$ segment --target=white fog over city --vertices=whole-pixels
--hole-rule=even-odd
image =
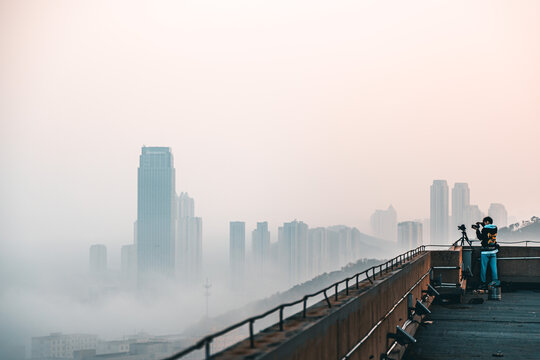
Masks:
[[[540,3],[533,1],[246,1],[242,0],[206,1],[27,1],[1,0],[0,9],[0,360],[101,359],[131,360],[162,359],[192,345],[205,336],[283,303],[293,301],[422,245],[450,245],[463,235],[456,227],[465,223],[470,239],[476,239],[471,225],[489,216],[499,228],[499,240],[540,240],[540,140]],[[211,343],[214,354],[249,336],[244,326]],[[277,322],[277,314],[255,323],[256,332]],[[202,347],[184,359],[203,359]],[[302,310],[301,306],[286,310],[285,317]],[[321,296],[309,300],[308,306],[325,299]]]

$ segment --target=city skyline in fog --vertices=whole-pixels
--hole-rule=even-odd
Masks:
[[[538,166],[540,101],[540,1],[414,1],[200,0],[164,1],[8,0],[0,1],[0,291],[0,349],[55,331],[70,333],[88,331],[111,339],[144,330],[158,335],[180,332],[206,314],[202,285],[188,291],[175,284],[154,284],[164,292],[154,297],[131,293],[117,286],[121,258],[125,258],[123,274],[133,272],[136,257],[150,269],[159,250],[139,253],[134,245],[134,223],[138,218],[138,168],[142,146],[168,147],[173,152],[174,198],[190,209],[181,220],[158,228],[162,230],[175,224],[184,253],[170,254],[166,271],[197,275],[199,283],[211,278],[210,314],[220,314],[287,287],[279,277],[270,276],[247,287],[248,294],[232,291],[224,279],[229,268],[229,225],[235,221],[244,223],[242,232],[247,239],[262,221],[257,236],[259,254],[278,240],[278,228],[283,225],[282,238],[304,244],[306,230],[320,246],[341,231],[346,244],[356,244],[339,252],[344,263],[354,260],[371,240],[372,229],[406,247],[418,243],[430,223],[430,206],[449,203],[448,190],[434,191],[441,200],[430,201],[430,188],[434,180],[444,180],[451,190],[456,183],[467,183],[454,196],[461,215],[450,220],[443,210],[435,233],[452,240],[456,221],[489,212],[521,221],[539,215],[540,173]],[[324,270],[323,246],[310,248],[319,260],[292,266],[291,284]],[[89,280],[89,252],[94,244],[91,267],[99,275],[111,269],[109,283],[97,284]],[[140,223],[138,229],[148,241],[157,226]],[[173,270],[172,261],[184,261],[185,253],[197,260]],[[239,257],[249,251],[250,240],[234,248]],[[386,223],[401,224],[390,232],[383,231]],[[375,257],[386,257],[385,248]]]
[[[322,226],[343,223],[366,230],[372,210],[393,205],[402,219],[428,217],[430,196],[424,191],[434,179],[468,183],[474,190],[471,201],[486,210],[490,203],[504,203],[510,214],[524,220],[538,212],[540,174],[533,158],[538,152],[536,133],[538,128],[540,69],[538,2],[502,3],[475,2],[446,5],[431,2],[379,4],[288,2],[261,3],[255,8],[242,1],[153,4],[62,2],[56,7],[38,2],[7,2],[2,5],[2,122],[1,163],[5,173],[1,180],[4,245],[17,256],[33,247],[61,246],[71,248],[98,242],[125,243],[131,239],[136,210],[136,170],[140,146],[169,146],[174,150],[178,188],[196,198],[210,245],[227,248],[228,220],[241,219],[253,224],[264,219],[273,226],[295,218]],[[481,165],[497,163],[495,174]]]

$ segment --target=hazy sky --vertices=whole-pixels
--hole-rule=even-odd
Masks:
[[[45,251],[86,257],[89,244],[102,242],[114,248],[131,241],[136,211],[136,176],[141,145],[171,146],[175,157],[178,192],[187,190],[196,202],[196,213],[204,218],[205,248],[227,248],[228,220],[245,220],[250,231],[257,221],[269,220],[273,234],[279,223],[297,218],[315,227],[341,223],[366,229],[369,216],[375,209],[394,204],[400,221],[429,216],[429,186],[434,178],[470,183],[472,201],[486,211],[490,202],[501,202],[519,219],[539,214],[540,182],[538,133],[540,129],[540,1],[236,1],[0,1],[0,153],[1,229],[3,255],[37,260]]]

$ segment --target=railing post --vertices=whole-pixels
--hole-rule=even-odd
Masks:
[[[250,347],[253,348],[254,348],[254,342],[253,325],[254,320],[250,320],[249,323],[250,342]]]
[[[359,289],[359,274],[357,274],[356,277],[356,289]]]
[[[327,297],[326,288],[323,292],[325,297],[325,299],[329,308],[331,308],[331,304],[329,298]]]
[[[211,340],[207,340],[205,343],[205,358],[206,360],[210,360],[211,356],[210,351],[210,344]]]
[[[303,318],[306,318],[306,312],[307,298],[309,297],[305,296],[304,295],[303,302]]]
[[[335,284],[335,301],[339,300],[338,299],[338,284]]]
[[[349,295],[349,291],[348,284],[349,280],[348,277],[345,281],[346,285],[346,294],[347,296]]]
[[[283,306],[280,306],[279,311],[279,325],[280,331],[283,331],[284,328],[283,323],[283,310],[284,310]]]

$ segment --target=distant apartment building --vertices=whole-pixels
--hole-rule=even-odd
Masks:
[[[239,284],[243,282],[245,274],[245,222],[235,221],[230,223],[229,250],[230,267],[231,271],[231,279],[234,284]]]
[[[282,270],[284,271],[289,285],[294,285],[306,280],[309,276],[308,271],[308,225],[300,221],[295,220],[284,224],[280,231],[280,244],[281,256],[280,254]]]
[[[175,270],[175,228],[176,212],[175,171],[173,157],[170,147],[143,147],[139,160],[138,177],[138,185],[137,228],[136,235],[138,280],[140,285],[150,283],[155,276],[164,277],[173,277]]]
[[[182,192],[177,201],[176,257],[175,255],[177,277],[182,283],[191,285],[199,283],[202,277],[202,219],[199,217],[195,217],[195,210],[194,199],[190,197],[187,193]]]
[[[414,221],[407,221],[403,222],[399,222],[397,227],[398,231],[398,245],[402,251],[410,250],[422,245],[423,245],[423,228],[422,223]]]
[[[341,266],[353,260],[353,237],[352,228],[342,225],[329,226],[327,230],[337,233],[337,237],[338,257],[338,265]]]
[[[468,209],[470,205],[470,191],[469,187],[467,183],[455,183],[452,192],[452,230],[457,229],[457,225],[458,226],[462,224],[467,224],[470,222],[467,216]]]
[[[506,210],[504,205],[499,203],[492,203],[489,208],[488,211],[488,215],[494,220],[494,224],[498,226],[499,228],[506,227],[508,224],[508,214]]]
[[[423,230],[423,243],[425,244],[429,244],[431,243],[430,238],[430,219],[428,218],[424,218],[426,219],[418,219],[414,221],[419,222],[422,224]]]
[[[194,199],[190,197],[188,193],[186,192],[182,192],[178,197],[177,201],[178,201],[177,205],[178,217],[181,218],[187,218],[194,217],[195,211],[195,206]]]
[[[136,278],[137,268],[136,264],[137,256],[136,247],[133,243],[128,245],[123,245],[121,248],[121,271],[122,281],[127,284],[131,285],[135,283]]]
[[[470,205],[467,210],[468,226],[473,223],[477,222],[481,222],[485,216],[485,215],[480,209],[478,205]]]
[[[449,235],[449,206],[448,185],[446,180],[434,180],[430,188],[430,240],[432,244],[444,244],[448,243]]]
[[[100,276],[106,273],[107,269],[107,249],[105,245],[101,244],[96,244],[91,246],[90,245],[89,254],[89,270],[92,275]]]
[[[327,248],[328,244],[327,237],[327,232],[326,228],[320,227],[318,228],[308,229],[308,272],[312,278],[313,277],[319,275],[327,270],[327,259],[328,253]]]
[[[374,236],[382,239],[395,242],[397,238],[397,231],[396,227],[397,223],[397,214],[395,210],[391,204],[387,210],[376,210],[372,215],[370,219],[372,229]]]
[[[254,265],[256,268],[260,268],[264,267],[269,264],[270,254],[270,233],[268,229],[268,222],[258,222],[256,228],[252,232],[252,249]]]
[[[327,267],[329,271],[339,270],[342,266],[341,261],[340,236],[338,231],[335,231],[330,229],[326,229],[327,247]]]
[[[97,350],[98,339],[97,335],[81,334],[71,334],[53,333],[48,336],[38,337],[33,337],[31,340],[31,358],[36,360],[47,359],[74,359],[74,351],[85,350]]]

